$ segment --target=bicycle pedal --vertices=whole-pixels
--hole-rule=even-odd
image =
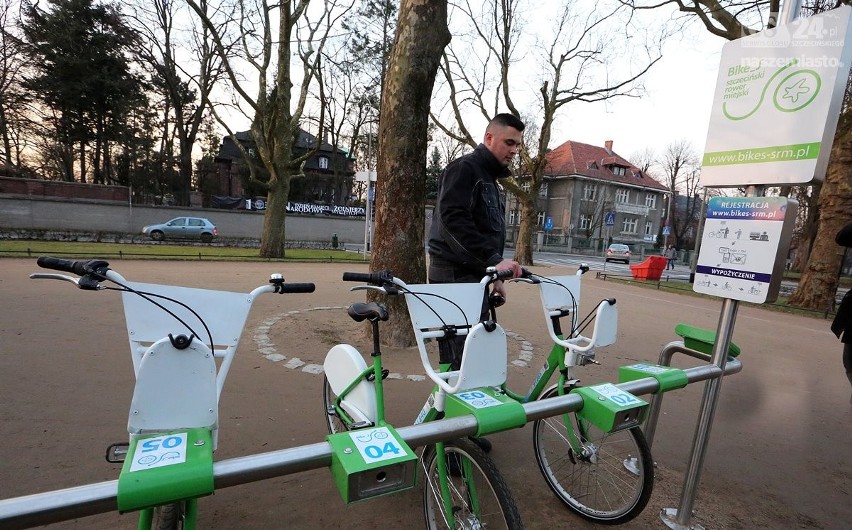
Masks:
[[[121,442],[119,443],[114,443],[107,447],[105,458],[110,463],[122,463],[125,461],[129,447],[129,442]]]

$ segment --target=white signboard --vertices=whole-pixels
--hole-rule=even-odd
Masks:
[[[406,450],[401,447],[395,438],[386,427],[380,427],[370,430],[360,430],[350,433],[350,436],[360,454],[366,463],[370,464],[403,456],[407,454]]]
[[[141,440],[137,445],[131,460],[131,466],[128,472],[134,472],[149,469],[185,463],[187,453],[187,433],[183,432]]]
[[[702,186],[772,185],[823,181],[850,68],[850,19],[852,7],[844,6],[833,10],[729,42],[723,48],[701,173]]]
[[[797,202],[783,197],[717,197],[709,201],[695,274],[693,289],[695,292],[755,303],[761,303],[775,300],[779,288],[796,214]]]

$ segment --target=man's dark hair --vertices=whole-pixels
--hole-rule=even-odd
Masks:
[[[525,129],[525,125],[519,118],[512,114],[508,113],[500,113],[493,117],[488,125],[488,129],[495,125],[498,125],[511,127],[521,132]]]

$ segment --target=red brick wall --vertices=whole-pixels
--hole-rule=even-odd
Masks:
[[[44,197],[54,197],[80,199],[88,199],[127,202],[129,201],[129,188],[124,186],[117,186],[68,182],[0,177],[0,193]]]

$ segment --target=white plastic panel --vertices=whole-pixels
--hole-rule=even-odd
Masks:
[[[358,350],[349,344],[338,344],[331,348],[326,356],[323,367],[332,390],[338,395],[342,392],[368,367]],[[366,380],[362,380],[346,397],[341,403],[342,408],[356,421],[367,421],[375,423],[377,419],[377,409],[375,387]]]
[[[204,321],[212,334],[214,346],[236,346],[251,306],[250,296],[247,294],[164,285],[127,282],[128,286],[138,291],[153,293],[178,300],[195,310]],[[124,292],[122,296],[127,327],[131,342],[153,343],[169,334],[190,334],[189,330],[169,314],[136,294]],[[196,316],[179,304],[157,297],[151,298],[182,319],[197,333],[197,337],[206,344],[209,340],[203,327]]]
[[[564,276],[556,276],[549,279],[559,283],[557,285],[544,280],[540,286],[543,305],[546,311],[563,310],[572,310],[575,306],[579,308],[580,300],[580,293],[581,277],[577,275],[568,275]]]
[[[617,323],[618,317],[617,304],[610,305],[604,301],[598,309],[597,316],[595,321],[594,338],[594,347],[600,347],[607,346],[615,343],[617,339]]]
[[[490,386],[499,386],[505,383],[507,375],[508,350],[506,335],[504,329],[498,325],[495,330],[488,332],[482,324],[478,324],[472,328],[465,341],[461,366],[457,382],[449,381],[454,387],[454,393],[469,389]]]
[[[196,340],[187,349],[177,350],[167,338],[152,345],[144,355],[140,363],[128,420],[128,433],[135,434],[185,428],[210,428],[216,430],[218,423],[218,410],[215,360],[209,349]]]
[[[445,324],[458,326],[473,325],[479,322],[485,293],[485,285],[478,283],[455,283],[453,284],[424,284],[408,285],[409,290],[415,294],[406,293],[405,296],[413,327],[420,330],[440,328]]]

